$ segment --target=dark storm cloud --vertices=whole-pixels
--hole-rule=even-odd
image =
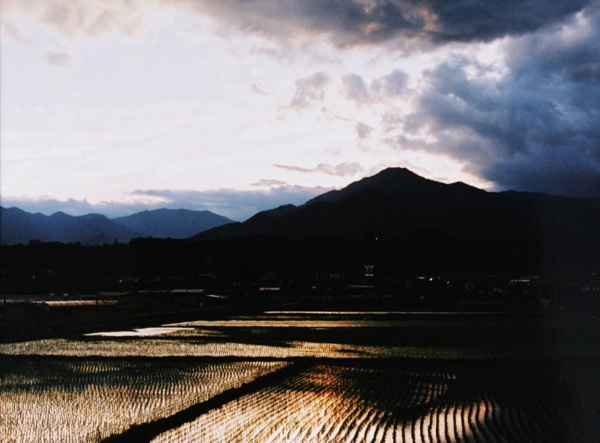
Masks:
[[[256,34],[283,42],[306,41],[317,35],[327,36],[334,44],[340,47],[374,44],[393,41],[396,46],[407,48],[417,44],[457,41],[487,41],[506,35],[519,35],[532,32],[559,21],[585,7],[591,0],[548,1],[536,0],[452,0],[218,0],[159,0],[152,2],[140,0],[117,1],[97,0],[82,1],[72,0],[51,0],[36,2],[25,2],[21,0],[5,0],[3,4],[4,17],[9,24],[13,13],[26,14],[70,36],[86,35],[97,36],[116,30],[128,34],[137,33],[145,19],[159,8],[178,7],[213,17],[220,23],[224,31],[234,31]]]
[[[524,0],[490,1],[479,1],[465,0],[457,1],[433,0],[424,2],[439,18],[440,32],[434,33],[435,39],[440,40],[473,41],[478,40],[488,41],[504,35],[518,35],[532,32],[562,20],[569,15],[582,9],[593,1],[585,0],[563,1]]]
[[[518,35],[534,31],[561,20],[571,14],[580,10],[588,4],[589,0],[573,0],[566,2],[550,2],[538,0],[477,1],[469,0],[315,0],[256,0],[252,1],[240,0],[171,0],[171,3],[191,6],[202,13],[207,13],[243,32],[255,33],[271,38],[286,40],[302,37],[307,38],[316,34],[327,35],[337,45],[341,47],[385,42],[401,37],[434,42],[463,41],[487,41],[506,35]]]
[[[530,100],[534,106],[533,111],[523,102],[515,109],[528,116],[528,127],[521,126],[520,133],[526,148],[522,154],[495,165],[482,168],[486,175],[505,187],[512,186],[582,196],[600,197],[600,102],[600,10],[596,9],[587,15],[578,17],[565,24],[549,31],[517,40],[507,48],[512,75],[506,80],[506,87],[515,102],[519,95],[530,96],[534,94],[538,101]]]
[[[493,69],[467,57],[453,57],[424,74],[427,89],[415,99],[416,112],[396,124],[401,133],[393,142],[401,148],[436,150],[464,161],[470,171],[496,183],[499,188],[539,191],[600,198],[600,76],[600,12],[595,10],[538,33],[512,40],[505,48],[508,72],[499,77],[494,75]],[[415,138],[424,128],[439,141],[415,143]]]

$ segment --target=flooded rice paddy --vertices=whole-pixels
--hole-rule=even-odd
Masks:
[[[200,320],[127,331],[101,331],[83,336],[0,344],[0,436],[7,442],[95,442],[124,441],[183,442],[482,442],[593,441],[600,434],[599,321],[591,316],[421,314],[364,312],[278,312],[213,321]]]

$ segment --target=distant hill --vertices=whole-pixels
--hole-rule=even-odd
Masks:
[[[1,242],[5,244],[25,243],[35,238],[42,241],[79,242],[86,244],[106,244],[116,241],[125,242],[137,237],[145,237],[201,240],[222,239],[257,235],[296,239],[307,238],[331,238],[352,239],[375,238],[435,238],[476,239],[513,240],[540,238],[560,241],[566,248],[574,238],[581,244],[588,239],[600,240],[600,201],[517,191],[489,192],[461,183],[445,184],[421,177],[404,168],[389,168],[375,175],[355,182],[342,189],[325,193],[300,206],[286,205],[258,213],[241,224],[207,211],[170,210],[164,209],[143,212],[113,219],[97,214],[74,217],[60,212],[50,216],[29,213],[16,208],[1,208],[0,217]]]
[[[353,183],[342,189],[325,193],[298,207],[290,205],[259,213],[243,223],[236,223],[203,232],[192,238],[196,240],[227,238],[251,235],[262,235],[292,238],[315,238],[330,237],[349,238],[384,237],[405,238],[417,232],[429,231],[456,237],[510,239],[529,238],[543,236],[600,238],[600,202],[596,200],[573,198],[515,191],[497,193],[484,191],[462,183],[445,184],[423,178],[404,168],[389,168],[375,175]]]
[[[207,211],[165,210],[146,211],[126,217],[122,217],[112,220],[103,215],[97,214],[91,214],[80,216],[73,216],[60,212],[47,216],[39,213],[33,214],[17,208],[0,208],[0,239],[3,244],[11,244],[26,243],[32,240],[39,240],[45,242],[76,242],[93,245],[114,243],[114,241],[127,242],[133,238],[150,236],[160,238],[184,238],[210,228],[232,222],[230,220]]]
[[[202,231],[233,222],[230,219],[213,213],[209,211],[194,211],[182,209],[157,209],[159,210],[145,211],[123,217],[114,218],[113,221],[121,225],[136,231],[145,237],[168,238],[180,239],[189,237]]]
[[[111,243],[115,241],[124,242],[139,236],[137,232],[114,222],[105,216],[98,214],[90,214],[82,216],[71,216],[62,212],[58,212],[49,216],[37,213],[32,214],[17,208],[0,208],[0,226],[1,240],[3,244],[9,244],[26,243],[31,240],[38,240],[46,242],[79,242],[93,245]]]

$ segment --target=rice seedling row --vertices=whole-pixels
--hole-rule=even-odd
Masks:
[[[212,441],[301,442],[472,442],[593,441],[600,433],[600,380],[597,376],[600,346],[575,342],[551,348],[512,345],[510,341],[490,348],[472,338],[463,347],[440,346],[428,338],[408,347],[415,332],[388,322],[376,329],[365,324],[319,323],[319,332],[294,323],[282,328],[279,322],[258,327],[253,321],[239,325],[186,324],[187,329],[169,328],[163,336],[109,337],[99,336],[0,344],[0,356],[5,364],[0,370],[0,435],[7,441],[100,441],[112,434],[127,440],[128,432],[139,426],[151,431],[147,440],[178,442]],[[276,377],[260,377],[261,384],[254,379],[283,367]],[[171,419],[191,409],[185,420]],[[164,423],[157,427],[146,426],[156,421]]]
[[[120,433],[131,426],[171,415],[193,404],[204,401],[230,388],[239,386],[286,365],[282,362],[249,361],[233,362],[185,364],[157,359],[142,362],[123,359],[81,360],[7,359],[0,371],[0,434],[5,442],[96,442],[116,433]]]
[[[383,375],[371,369],[320,365],[278,386],[268,388],[237,400],[182,427],[159,436],[155,441],[181,441],[182,435],[194,435],[190,441],[345,441],[384,441],[387,424],[392,422],[391,407],[397,396],[390,393],[379,384],[368,387],[368,380]],[[396,394],[409,385],[394,388]],[[419,394],[417,401],[424,401],[425,395]],[[237,417],[232,422],[223,417]],[[416,400],[413,395],[407,402],[411,403]],[[244,424],[257,423],[251,427]]]
[[[108,339],[104,338],[68,339],[45,339],[26,342],[0,343],[0,355],[11,356],[20,355],[70,357],[211,357],[260,358],[285,359],[307,357],[330,358],[366,357],[379,358],[443,358],[447,359],[470,358],[485,358],[490,352],[481,349],[453,348],[434,346],[383,346],[361,345],[346,343],[330,343],[293,340],[274,343],[268,341],[248,343],[238,339],[215,341],[208,339],[195,340],[179,336],[159,338],[138,338]],[[507,356],[499,351],[497,358]],[[506,354],[511,357],[515,351],[511,351]]]
[[[523,371],[522,378],[514,377],[519,369],[512,363],[503,363],[496,367],[488,362],[479,362],[472,367],[466,363],[438,364],[440,370],[428,371],[426,366],[412,367],[410,362],[400,362],[396,365],[373,361],[341,362],[333,360],[313,366],[286,380],[235,400],[199,417],[195,420],[156,436],[152,443],[207,441],[224,442],[360,442],[386,443],[403,442],[420,443],[443,442],[493,443],[498,442],[584,441],[597,434],[598,424],[579,427],[591,417],[579,416],[569,411],[573,405],[579,411],[582,405],[561,401],[563,392],[547,388],[556,384],[555,374],[541,364]],[[591,392],[597,392],[597,380]],[[594,400],[582,399],[584,405]]]

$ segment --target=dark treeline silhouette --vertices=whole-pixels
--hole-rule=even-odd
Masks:
[[[325,278],[338,281],[340,285],[365,283],[365,266],[373,266],[372,280],[384,288],[410,276],[420,275],[443,276],[448,280],[464,282],[486,275],[501,275],[510,278],[535,275],[547,278],[587,276],[600,270],[600,242],[593,240],[563,240],[559,238],[480,239],[449,236],[440,231],[415,230],[405,239],[364,237],[360,239],[322,238],[318,239],[299,239],[253,236],[222,240],[194,242],[182,240],[137,239],[125,244],[117,243],[101,246],[85,246],[80,244],[46,243],[2,246],[2,292],[7,293],[92,293],[100,291],[133,291],[141,289],[166,289],[194,287],[231,291],[242,286],[276,286],[303,292]]]

